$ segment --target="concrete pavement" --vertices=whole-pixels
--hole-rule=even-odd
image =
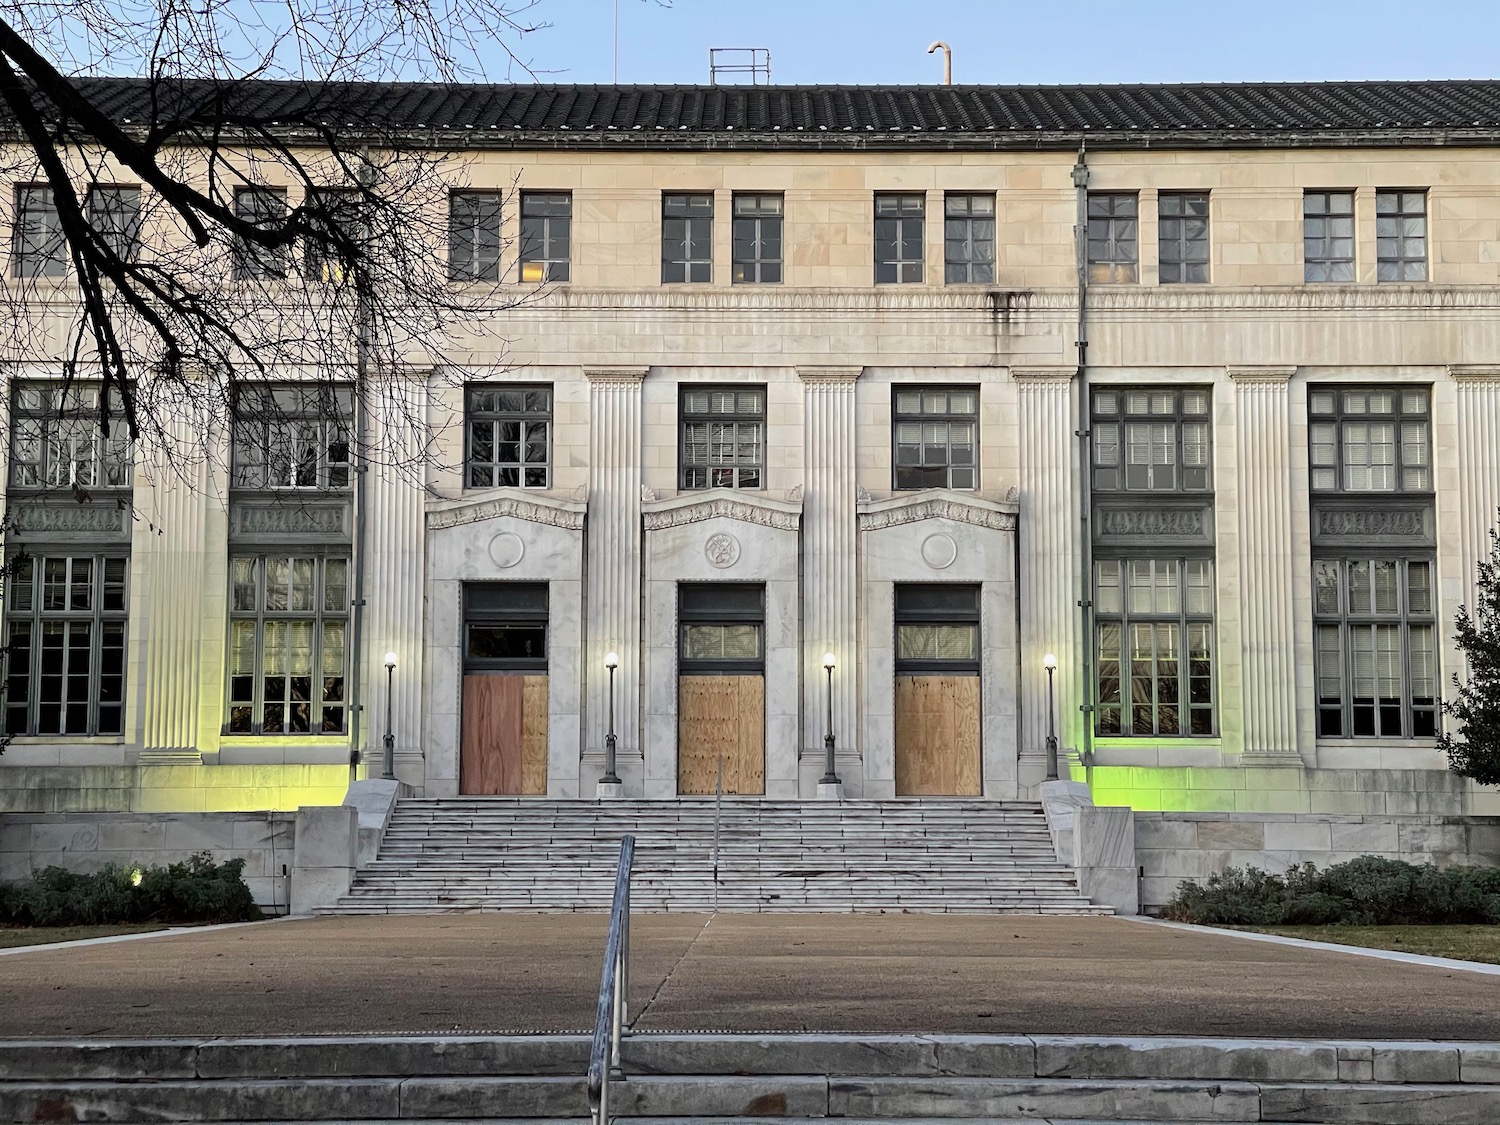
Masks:
[[[1378,1039],[1500,1039],[1500,978],[1147,926],[1112,918],[888,915],[639,915],[633,920],[632,1001],[640,1030],[831,1031],[1030,1034],[1340,1037]],[[233,1036],[579,1030],[591,1025],[604,936],[602,915],[489,914],[303,919],[82,948],[47,950],[0,959],[0,1036]]]

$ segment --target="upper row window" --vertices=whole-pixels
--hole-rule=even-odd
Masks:
[[[1212,488],[1210,394],[1205,388],[1104,390],[1094,392],[1091,428],[1094,446],[1093,489],[1100,491],[1148,491],[1152,492],[1205,491]]]
[[[12,231],[11,273],[17,277],[63,277],[68,271],[68,253],[60,215],[53,189],[22,184],[15,191],[15,221]],[[122,259],[132,260],[140,249],[140,188],[91,184],[86,191],[84,210],[87,221],[102,243]]]
[[[100,432],[100,387],[75,384],[70,386],[18,383],[14,394],[9,479],[11,488],[92,490],[131,488],[134,458],[131,443],[116,408],[108,412],[114,418],[108,438]]]
[[[1324,388],[1310,390],[1308,399],[1310,484],[1313,490],[1366,492],[1431,491],[1429,393],[1424,389],[1350,389]]]

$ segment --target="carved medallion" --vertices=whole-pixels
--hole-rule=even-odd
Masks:
[[[709,563],[716,568],[725,569],[733,566],[740,556],[740,543],[733,535],[721,532],[710,536],[705,544],[705,555]]]
[[[945,534],[934,534],[923,540],[920,550],[923,561],[932,569],[945,569],[955,561],[957,553],[957,546],[953,538]]]
[[[523,559],[525,551],[525,544],[519,536],[511,532],[503,532],[496,535],[491,539],[488,550],[492,561],[498,568],[507,569],[514,567]]]

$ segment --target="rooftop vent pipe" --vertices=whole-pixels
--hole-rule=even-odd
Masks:
[[[944,52],[944,76],[943,85],[952,86],[952,49],[945,41],[935,41],[928,49],[927,53],[931,54],[940,49]]]

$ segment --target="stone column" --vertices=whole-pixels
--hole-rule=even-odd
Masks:
[[[590,385],[590,468],[586,531],[585,616],[583,650],[586,767],[582,772],[580,795],[588,796],[603,771],[606,734],[609,726],[609,678],[604,662],[606,652],[618,653],[614,693],[614,726],[617,737],[617,770],[629,796],[643,793],[644,773],[638,733],[640,721],[642,571],[642,386],[648,367],[586,367],[582,370]]]
[[[1448,369],[1456,385],[1457,415],[1458,496],[1460,541],[1458,553],[1463,573],[1461,603],[1473,609],[1477,599],[1477,562],[1490,554],[1489,531],[1495,527],[1500,499],[1500,365],[1453,365]],[[1439,611],[1445,618],[1444,633],[1451,633],[1451,620],[1456,606],[1440,602]],[[1445,673],[1458,668],[1444,664]],[[1440,438],[1434,426],[1434,440]]]
[[[824,775],[828,680],[823,655],[831,651],[838,662],[832,679],[832,707],[838,774],[850,797],[862,793],[862,768],[858,750],[858,681],[861,671],[857,647],[857,483],[855,386],[861,367],[798,367],[804,390],[803,600],[803,751],[799,775],[805,787]]]
[[[1059,754],[1081,746],[1080,633],[1079,584],[1082,553],[1078,482],[1078,409],[1074,387],[1075,367],[1012,368],[1011,374],[1018,386],[1020,511],[1018,515],[1020,623],[1021,738],[1018,748],[1018,781],[1023,790],[1041,783],[1045,775],[1049,696],[1043,657],[1050,652],[1058,658],[1054,684]]]
[[[1235,489],[1241,661],[1243,752],[1246,757],[1295,757],[1298,753],[1298,684],[1295,629],[1294,551],[1308,549],[1293,540],[1292,463],[1289,386],[1295,367],[1229,368],[1234,390],[1235,479],[1217,486]]]
[[[363,623],[362,751],[366,777],[383,776],[388,681],[392,684],[391,706],[395,751],[395,776],[416,786],[424,785],[421,734],[425,538],[423,480],[425,461],[421,448],[427,408],[425,373],[398,375],[373,388],[368,405],[374,452],[367,481],[365,617]],[[393,651],[397,658],[395,674],[388,676],[383,657]]]

